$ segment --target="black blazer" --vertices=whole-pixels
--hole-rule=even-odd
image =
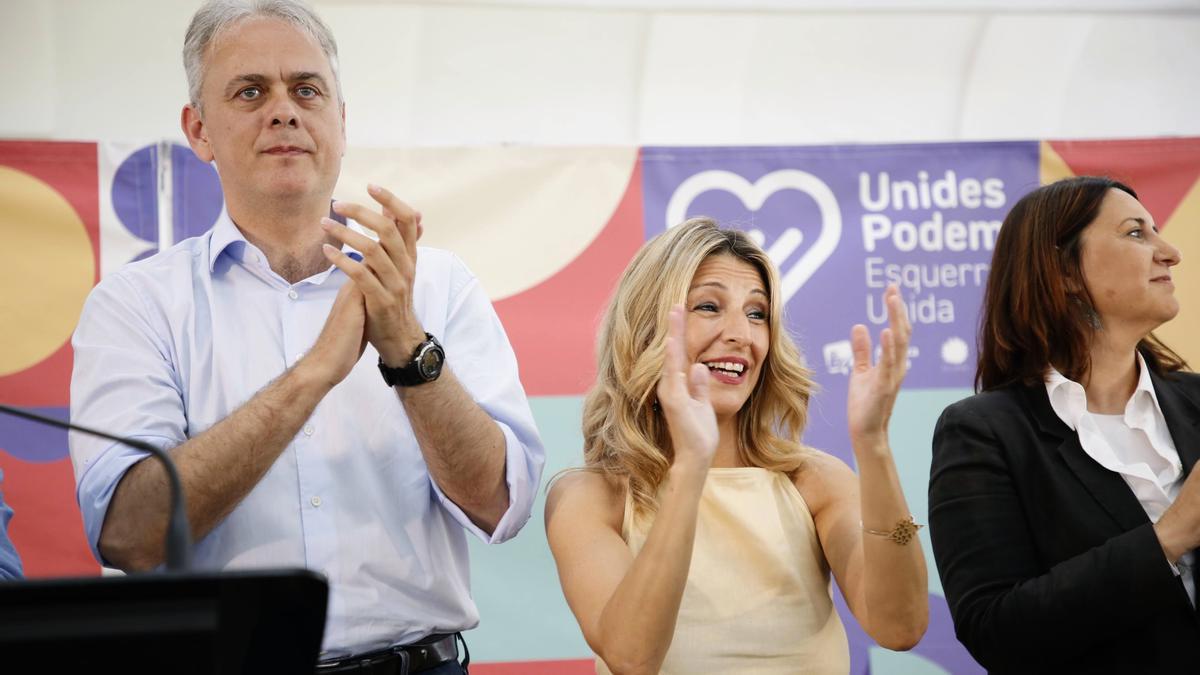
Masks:
[[[929,525],[934,554],[958,638],[984,667],[994,673],[1200,673],[1200,623],[1182,584],[1169,565],[1143,508],[1120,475],[1105,469],[1084,453],[1076,434],[1055,415],[1043,386],[1014,385],[978,394],[947,407],[935,428],[929,494]],[[1178,373],[1152,379],[1157,397],[1186,473],[1200,460],[1200,374]]]

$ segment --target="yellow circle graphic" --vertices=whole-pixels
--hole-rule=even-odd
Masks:
[[[44,182],[26,173],[0,165],[0,323],[3,333],[3,347],[0,351],[0,376],[9,375],[32,366],[54,353],[70,336],[77,322],[84,302],[93,285],[95,268],[91,241],[79,216],[61,194]]]

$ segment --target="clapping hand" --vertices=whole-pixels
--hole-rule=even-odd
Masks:
[[[382,207],[378,213],[362,205],[346,202],[334,202],[334,212],[349,217],[379,236],[377,241],[354,231],[328,218],[322,220],[323,229],[337,241],[350,246],[362,254],[362,262],[353,260],[336,247],[326,244],[324,250],[326,257],[336,266],[347,274],[364,296],[366,311],[366,338],[376,349],[385,363],[394,367],[402,366],[410,360],[417,345],[425,339],[425,333],[415,315],[412,296],[417,254],[416,243],[421,233],[421,215],[390,192],[372,184],[367,191]]]
[[[871,339],[867,328],[861,324],[854,325],[851,332],[853,367],[850,375],[847,408],[851,442],[856,452],[861,448],[886,447],[889,421],[896,398],[907,369],[907,355],[912,329],[898,288],[894,284],[885,289],[884,302],[888,309],[889,326],[880,333],[880,356],[875,366],[871,365]]]
[[[675,463],[689,462],[706,471],[711,464],[718,444],[719,434],[715,414],[709,399],[709,375],[707,367],[698,363],[689,365],[685,352],[685,313],[682,305],[676,305],[670,311],[668,336],[665,342],[665,358],[662,374],[657,385],[657,397],[669,431],[675,455]]]

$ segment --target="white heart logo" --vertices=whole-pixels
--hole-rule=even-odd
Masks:
[[[687,216],[687,210],[697,196],[710,190],[719,189],[735,194],[750,211],[758,211],[769,197],[779,190],[792,189],[804,192],[814,199],[821,213],[822,227],[815,243],[781,277],[781,293],[784,301],[789,300],[830,256],[836,248],[840,240],[842,225],[840,210],[835,196],[825,183],[811,174],[796,169],[786,169],[768,173],[752,184],[740,175],[725,170],[711,170],[698,173],[688,178],[676,189],[668,203],[666,211],[666,225],[668,229],[683,222]],[[782,270],[784,262],[804,240],[801,231],[795,227],[786,229],[766,251],[771,260]],[[759,230],[753,230],[748,233],[759,245],[765,245],[765,235]]]

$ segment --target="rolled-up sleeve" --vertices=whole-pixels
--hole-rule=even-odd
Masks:
[[[146,442],[165,449],[181,443],[186,437],[186,422],[179,378],[172,361],[169,334],[162,316],[152,312],[135,285],[120,273],[106,278],[89,294],[73,339],[74,363],[71,384],[71,419],[74,423]],[[97,546],[111,497],[125,472],[148,454],[123,444],[73,431],[68,438],[75,476],[77,498],[82,514],[85,532],[94,556],[103,563]]]
[[[474,400],[497,424],[503,433],[506,445],[506,481],[509,493],[509,507],[490,536],[471,521],[458,505],[449,500],[433,480],[433,486],[439,502],[463,527],[487,543],[501,543],[515,536],[530,518],[545,459],[543,447],[519,376],[516,358],[503,327],[482,287],[461,261],[454,257],[452,266],[455,292],[451,302],[444,336],[439,336],[446,351],[447,364]]]

